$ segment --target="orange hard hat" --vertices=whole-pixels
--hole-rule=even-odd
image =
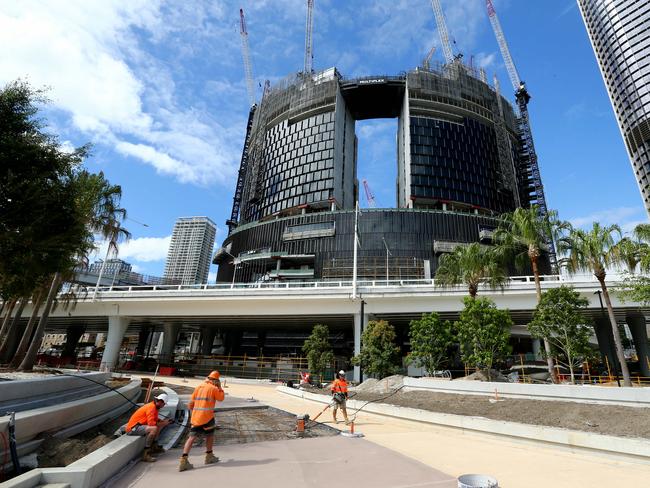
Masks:
[[[218,371],[214,370],[209,374],[207,378],[216,380],[220,378],[220,374]]]

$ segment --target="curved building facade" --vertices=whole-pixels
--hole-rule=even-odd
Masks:
[[[359,253],[359,276],[370,278],[429,278],[434,273],[439,255],[459,244],[485,239],[497,224],[497,215],[531,203],[535,191],[520,153],[521,146],[516,116],[510,104],[468,67],[456,62],[429,70],[417,69],[400,75],[345,79],[333,68],[309,76],[293,75],[265,93],[259,106],[253,108],[245,144],[229,235],[213,262],[220,264],[217,281],[253,281],[263,279],[341,279],[352,277],[351,266],[355,203],[358,198],[356,121],[375,118],[397,118],[397,209],[365,210],[358,219],[362,244]]]
[[[650,34],[650,2],[634,0],[578,0],[579,6],[624,140],[647,212],[650,214]]]

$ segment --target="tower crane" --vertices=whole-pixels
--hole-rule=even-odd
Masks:
[[[304,72],[306,74],[311,74],[313,67],[313,40],[312,36],[313,30],[313,14],[314,0],[307,0],[307,13],[306,20],[305,43]]]
[[[528,161],[529,170],[535,193],[535,202],[539,209],[541,215],[547,215],[547,207],[536,154],[533,141],[529,118],[529,114],[527,106],[530,99],[531,98],[526,88],[525,84],[520,78],[517,71],[502,29],[492,2],[492,0],[486,0],[487,10],[490,21],[492,26],[514,90],[517,103],[520,113],[520,129],[522,136],[522,141],[523,145],[522,152],[524,156]]]
[[[250,106],[255,105],[255,93],[252,72],[252,67],[250,59],[250,55],[248,37],[243,9],[240,9],[240,33],[242,44],[242,54],[245,72],[247,90]]]
[[[375,208],[376,206],[376,201],[374,196],[366,179],[363,179],[362,181],[364,188],[369,207],[371,208]]]
[[[437,47],[433,46],[432,46],[423,61],[423,67],[426,71],[430,69],[430,61]]]
[[[439,0],[431,0],[432,6],[434,13],[438,30],[441,38],[441,45],[446,63],[451,64],[455,59],[451,47],[448,31],[443,11]]]

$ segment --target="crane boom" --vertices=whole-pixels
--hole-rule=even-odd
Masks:
[[[454,56],[451,48],[448,31],[442,8],[439,0],[431,0],[438,30],[440,35],[442,48],[445,60],[448,64],[454,62]]]
[[[240,9],[240,34],[242,42],[242,54],[244,65],[248,97],[250,106],[255,105],[255,94],[250,55],[248,37],[243,9]]]
[[[376,207],[376,201],[374,196],[372,192],[366,179],[363,179],[362,181],[364,188],[369,207],[374,208]]]
[[[488,15],[496,37],[503,58],[505,63],[508,74],[514,90],[516,91],[519,89],[521,82],[513,60],[510,53],[507,43],[493,5],[492,0],[486,0]]]
[[[313,58],[313,40],[312,36],[313,30],[313,14],[314,0],[307,0],[307,14],[306,19],[305,42],[304,72],[304,73],[308,74],[312,72]]]
[[[430,61],[436,49],[436,46],[432,46],[423,61],[423,65],[424,69],[429,70],[430,68]]]

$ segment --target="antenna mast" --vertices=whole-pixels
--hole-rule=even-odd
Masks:
[[[240,9],[240,34],[242,42],[242,55],[244,64],[245,74],[249,104],[252,107],[255,103],[255,93],[252,72],[252,67],[250,59],[250,55],[248,37],[243,9]]]

